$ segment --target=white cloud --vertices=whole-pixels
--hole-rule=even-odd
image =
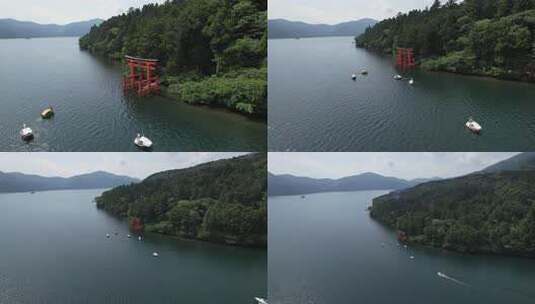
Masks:
[[[289,174],[319,178],[338,178],[366,172],[372,172],[388,176],[408,179],[438,177],[447,178],[467,174],[484,168],[499,161],[509,158],[518,153],[488,153],[470,152],[448,153],[437,152],[413,153],[297,153],[279,153],[269,153],[269,171],[276,174]]]
[[[97,171],[105,171],[117,174],[141,178],[144,178],[151,174],[162,171],[173,169],[186,168],[199,164],[219,159],[230,158],[247,153],[207,153],[203,152],[179,153],[22,153],[5,153],[0,153],[0,171],[5,172],[20,172],[28,174],[35,174],[45,176],[61,176],[65,177]]]

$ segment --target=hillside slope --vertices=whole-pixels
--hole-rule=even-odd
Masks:
[[[356,36],[361,34],[370,26],[372,26],[378,22],[373,19],[366,18],[359,20],[341,23],[336,25],[318,24],[311,24],[302,22],[290,21],[283,19],[274,19],[268,21],[268,36],[270,39],[291,38],[321,37],[336,36]]]
[[[388,194],[374,199],[370,214],[374,218],[393,228],[398,229],[407,233],[409,242],[433,246],[463,252],[475,253],[477,252],[535,257],[535,186],[535,171],[531,170],[512,171],[508,170],[498,170],[488,173],[482,172],[447,180],[431,182],[419,185],[413,188]]]
[[[265,154],[253,154],[231,159],[216,161],[186,169],[166,171],[152,175],[140,183],[116,188],[106,192],[96,199],[98,207],[118,216],[140,219],[144,224],[145,230],[192,239],[198,239],[234,245],[266,247],[267,242],[266,173],[267,159]]]
[[[0,19],[0,38],[27,38],[50,37],[79,37],[88,33],[93,26],[102,23],[103,20],[99,19],[94,19],[86,21],[70,23],[65,25],[47,24],[40,24],[33,22],[28,22],[11,19]]]
[[[356,39],[357,46],[384,53],[392,54],[396,47],[409,47],[414,49],[418,60],[424,69],[479,75],[516,80],[535,81],[535,1],[521,0],[485,1],[477,0],[467,0],[463,1],[448,1],[442,5],[438,0],[429,8],[422,10],[415,10],[380,22]]]
[[[0,172],[0,193],[5,192],[22,192],[37,191],[56,190],[79,189],[97,189],[110,188],[139,181],[137,179],[125,176],[120,176],[100,171],[76,176],[68,178],[56,177],[46,177],[35,175],[31,175],[19,173],[6,173]]]
[[[149,4],[140,9],[131,9],[128,13],[113,17],[93,29],[86,35],[80,39],[80,47],[92,53],[122,60],[124,55],[158,59],[163,67],[160,72],[164,75],[163,83],[167,88],[164,93],[180,102],[225,107],[244,114],[266,117],[267,113],[267,0],[174,0],[159,4]]]

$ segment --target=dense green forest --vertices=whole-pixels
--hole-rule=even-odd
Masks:
[[[490,76],[499,78],[529,81],[535,81],[535,0],[499,0],[495,1],[479,0],[470,0],[460,1],[450,0],[443,2],[436,0],[432,6],[423,10],[414,10],[383,21],[371,28],[356,39],[357,46],[380,52],[391,53],[398,47],[409,47],[414,49],[422,68],[426,69],[478,75]]]
[[[426,183],[404,191],[394,192],[374,199],[369,214],[374,218],[392,227],[408,233],[409,242],[433,246],[468,253],[489,253],[515,255],[535,258],[535,186],[535,171],[501,171],[496,173],[477,173],[454,179]]]
[[[247,114],[265,117],[267,112],[267,0],[174,0],[159,4],[149,4],[140,9],[130,9],[127,13],[114,17],[91,29],[90,33],[80,39],[80,47],[93,53],[119,59],[126,55],[159,59],[163,66],[162,72],[165,77],[163,82],[169,89],[164,91],[170,96],[182,102],[226,107]]]
[[[144,230],[191,239],[197,239],[233,245],[267,247],[267,205],[266,200],[267,178],[267,158],[265,154],[253,154],[236,158],[212,162],[186,169],[174,170],[158,173],[147,178],[141,183],[118,187],[103,193],[100,197],[96,198],[97,207],[120,217],[137,218],[144,222]]]

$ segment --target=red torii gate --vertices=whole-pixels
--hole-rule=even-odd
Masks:
[[[153,93],[160,93],[160,81],[158,75],[155,74],[158,67],[158,59],[148,59],[129,56],[125,56],[126,63],[129,67],[129,74],[124,77],[123,82],[123,87],[125,91],[132,90],[136,90],[138,95],[143,96]]]
[[[403,69],[408,69],[413,68],[416,66],[414,56],[414,52],[412,48],[397,48],[396,51],[396,66],[397,66]]]

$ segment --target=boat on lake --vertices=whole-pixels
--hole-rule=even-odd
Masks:
[[[21,137],[24,141],[28,141],[33,139],[34,138],[33,131],[31,128],[26,126],[26,124],[23,124],[23,128],[21,129],[19,133]]]
[[[150,139],[138,133],[134,141],[134,144],[140,148],[143,149],[149,149],[152,147],[153,143]]]
[[[409,81],[409,84],[412,85],[414,84],[414,80],[412,77]]]
[[[474,120],[472,119],[474,118],[470,117],[466,124],[465,124],[468,129],[473,132],[478,134],[480,133],[482,129],[481,125]]]
[[[268,304],[267,300],[262,298],[256,297],[254,298],[257,303],[260,304]]]
[[[159,257],[159,253],[157,252],[153,252],[152,256],[153,254],[153,257]]]
[[[50,105],[48,108],[44,109],[41,113],[41,117],[44,119],[49,119],[53,117],[55,113],[54,112],[52,107]]]
[[[401,75],[397,74],[396,76],[395,74],[393,78],[396,80],[402,80],[403,78]]]
[[[360,73],[362,74],[360,75],[368,75],[368,70],[364,69],[362,69]]]

